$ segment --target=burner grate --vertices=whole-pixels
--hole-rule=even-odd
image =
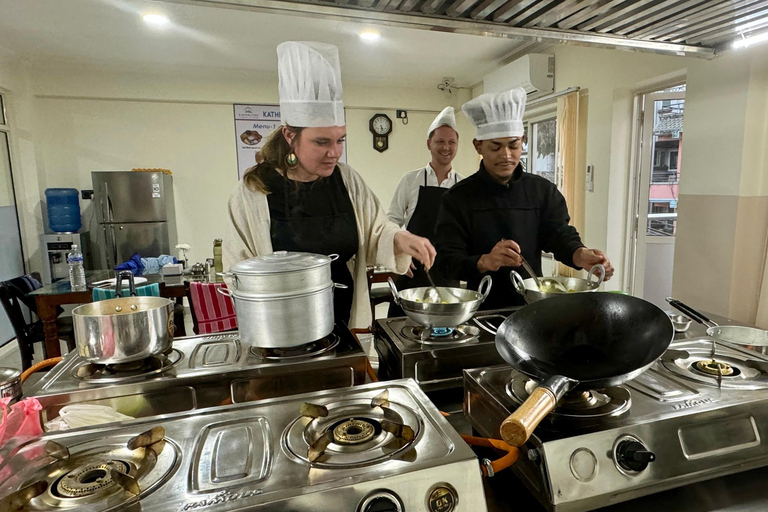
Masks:
[[[328,337],[295,347],[279,348],[263,348],[252,346],[250,349],[250,353],[255,356],[264,359],[278,361],[291,360],[314,357],[327,353],[336,348],[340,341],[339,335],[332,333]]]
[[[463,324],[456,327],[446,328],[432,328],[423,326],[409,325],[404,326],[400,331],[400,335],[405,339],[417,342],[423,344],[455,344],[475,342],[478,340],[480,332],[478,328],[470,325]]]
[[[112,364],[85,363],[73,369],[72,374],[78,380],[97,383],[111,383],[142,379],[146,377],[159,374],[167,371],[174,367],[183,357],[179,350],[173,349],[170,352],[145,359],[124,363]]]

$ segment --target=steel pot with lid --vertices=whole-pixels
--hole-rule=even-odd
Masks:
[[[21,372],[15,369],[2,367],[0,370],[0,398],[11,397],[10,403],[14,403],[22,397]]]
[[[75,339],[79,355],[89,361],[101,364],[117,364],[140,360],[163,353],[171,349],[174,329],[173,318],[174,302],[166,298],[147,296],[136,296],[132,273],[128,271],[118,273],[116,283],[116,298],[87,304],[75,308],[72,312]],[[121,298],[122,280],[126,276],[130,281],[130,297]]]
[[[226,272],[219,274],[225,277],[231,277],[231,291],[240,296],[252,295],[256,296],[271,295],[284,295],[322,290],[332,285],[331,270],[331,263],[338,259],[338,255],[334,254],[329,256],[318,254],[299,252],[277,251],[270,254],[248,259],[235,264]]]

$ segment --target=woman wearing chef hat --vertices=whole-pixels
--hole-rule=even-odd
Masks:
[[[604,252],[585,248],[576,229],[571,224],[565,199],[554,184],[542,177],[524,172],[520,164],[524,134],[523,116],[525,108],[526,94],[522,87],[496,94],[484,94],[464,104],[462,110],[476,127],[477,133],[473,145],[482,159],[477,173],[461,181],[444,195],[438,220],[435,243],[440,252],[437,266],[444,274],[468,281],[468,286],[476,288],[483,276],[489,274],[493,276],[493,287],[482,308],[499,308],[522,304],[523,298],[514,291],[509,276],[509,269],[520,267],[523,255],[537,273],[541,276],[541,252],[552,252],[557,260],[572,267],[589,269],[598,262],[606,268],[606,280],[612,276],[614,269]]]
[[[408,270],[413,256],[429,267],[434,261],[435,249],[427,239],[412,234],[389,221],[380,203],[358,174],[350,166],[339,162],[346,137],[338,49],[332,45],[314,42],[284,42],[277,47],[282,127],[271,134],[262,151],[263,162],[248,171],[230,197],[228,230],[223,246],[223,263],[226,268],[239,261],[278,250],[310,252],[329,255],[340,254],[331,269],[334,282],[348,285],[348,290],[337,288],[334,293],[335,318],[354,327],[370,325],[366,270],[369,265],[379,264],[403,274]]]

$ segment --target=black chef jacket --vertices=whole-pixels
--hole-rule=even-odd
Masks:
[[[501,239],[513,240],[518,243],[526,260],[541,276],[541,251],[552,252],[556,259],[569,266],[576,268],[572,258],[574,251],[583,245],[577,230],[568,224],[570,220],[565,200],[555,185],[543,177],[524,172],[519,164],[508,183],[504,186],[493,179],[481,163],[478,172],[455,185],[446,193],[442,201],[436,229],[435,244],[437,251],[436,267],[446,276],[467,281],[470,288],[477,289],[483,276],[476,266],[481,256],[490,252]],[[489,272],[493,280],[491,292],[481,309],[492,309],[524,304],[524,300],[514,289],[509,276],[511,267],[502,267],[499,271]],[[516,268],[524,279],[529,277],[522,268]]]

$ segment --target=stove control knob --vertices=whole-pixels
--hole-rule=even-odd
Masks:
[[[616,460],[621,468],[633,472],[640,472],[646,469],[649,463],[654,462],[656,458],[655,454],[647,449],[643,444],[638,441],[632,440],[626,440],[619,443],[616,449]]]
[[[403,509],[398,498],[390,492],[380,491],[369,496],[365,499],[360,507],[360,512],[403,512]]]

